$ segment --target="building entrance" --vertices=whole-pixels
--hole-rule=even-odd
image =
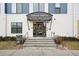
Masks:
[[[46,24],[43,23],[45,22],[33,22],[33,36],[36,37],[46,37]]]

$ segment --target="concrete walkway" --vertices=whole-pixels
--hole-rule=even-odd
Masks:
[[[65,50],[54,48],[56,47],[26,47],[22,49],[12,50],[0,50],[0,56],[79,56],[79,50],[67,50],[63,49]]]

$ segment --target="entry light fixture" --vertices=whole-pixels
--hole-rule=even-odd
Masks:
[[[53,19],[56,20],[56,18]]]

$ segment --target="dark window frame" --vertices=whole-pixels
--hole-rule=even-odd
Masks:
[[[22,33],[22,22],[11,22],[11,33],[13,33],[14,34],[15,33],[16,34],[16,33]],[[18,25],[19,23],[21,24],[21,26],[19,27],[19,25]],[[13,23],[15,23],[13,24]],[[15,24],[15,25],[14,25]]]

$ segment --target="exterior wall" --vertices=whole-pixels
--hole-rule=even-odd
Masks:
[[[22,34],[20,35],[26,35],[26,34],[28,30],[26,29],[28,29],[27,22],[26,14],[8,14],[7,17],[7,36],[15,36],[19,34],[12,34],[11,31],[11,22],[22,22]]]
[[[77,4],[68,4],[68,9],[67,7],[68,11],[67,14],[53,14],[52,21],[51,30],[49,30],[50,28],[50,23],[51,21],[48,22],[46,27],[48,27],[46,29],[47,33],[46,31],[46,36],[49,37],[53,36],[52,32],[53,33],[54,31],[56,35],[67,36],[74,36],[78,37],[79,33],[78,35],[78,28],[77,24],[78,26],[77,21],[79,20],[78,16],[79,18],[79,12],[76,12],[79,10],[78,6],[79,4],[75,3]],[[4,4],[1,4],[0,20],[0,36],[7,36],[5,35],[10,36],[14,36],[18,34],[12,34],[11,31],[11,22],[22,22],[23,26],[22,25],[23,28],[22,35],[28,37],[26,36],[33,37],[33,22],[28,21],[27,23],[27,19],[26,14],[4,14]],[[33,12],[33,8],[31,8],[33,5],[31,2],[30,6],[29,10],[30,8],[30,13]],[[46,2],[45,7],[45,12],[48,12],[48,6],[47,8],[48,4]],[[28,26],[30,29],[31,30],[28,30]],[[7,24],[6,26],[6,22],[7,20]],[[7,19],[6,17],[7,15]],[[29,22],[29,26],[28,24]]]
[[[2,3],[0,3],[0,8],[1,6],[0,10],[1,8],[0,13],[0,36],[6,36],[6,29],[5,25],[6,25],[5,15],[3,9],[4,11],[4,4]]]
[[[73,16],[74,20],[74,36],[78,38],[79,38],[79,33],[78,35],[79,28],[78,30],[79,26],[78,28],[79,24],[78,26],[79,18],[79,3],[74,3],[73,7],[75,8],[73,8],[74,12],[73,11],[74,17]]]
[[[73,4],[68,4],[68,8],[66,9],[68,9],[67,14],[53,14],[53,18],[52,21],[53,19],[52,23],[51,27],[52,25],[52,29],[47,31],[47,36],[49,37],[53,36],[53,32],[55,32],[55,35],[64,36],[74,36],[73,31],[74,33],[73,28],[73,9],[72,8]],[[50,26],[49,24],[48,28]],[[54,20],[55,19],[57,20]],[[49,23],[50,23],[50,22],[49,21]]]
[[[26,36],[30,37],[33,37],[33,22],[27,21],[27,19],[26,14],[8,14],[7,17],[7,36],[11,36],[22,35],[28,37]],[[20,34],[15,34],[13,33],[12,35],[11,30],[11,22],[22,22],[23,26],[22,27],[22,33]]]

